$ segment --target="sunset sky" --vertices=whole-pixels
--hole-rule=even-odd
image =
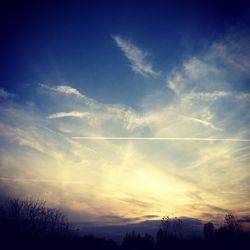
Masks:
[[[63,3],[63,1],[8,1],[1,7],[0,90],[0,199],[6,197],[33,197],[46,200],[49,206],[58,207],[65,211],[71,221],[85,221],[103,224],[120,224],[159,219],[164,215],[193,217],[206,220],[219,218],[230,211],[241,217],[250,218],[250,26],[250,5],[242,1],[220,1],[216,4],[212,1],[89,1]]]

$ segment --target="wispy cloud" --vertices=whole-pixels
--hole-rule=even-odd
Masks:
[[[148,53],[139,48],[129,41],[128,41],[124,39],[119,36],[113,36],[113,38],[117,45],[128,59],[130,61],[132,70],[137,73],[145,77],[156,77],[160,76],[160,73],[155,70],[154,70],[152,65],[148,60]]]
[[[69,112],[60,112],[53,114],[49,115],[48,118],[50,119],[54,119],[67,117],[71,117],[82,118],[90,115],[89,112],[82,112],[76,111],[73,111]]]
[[[71,95],[81,97],[83,97],[83,95],[76,89],[66,85],[64,85],[52,86],[54,87],[44,84],[41,83],[38,85],[49,90],[53,91],[67,95]]]
[[[182,96],[181,95],[182,100],[191,101],[202,101],[213,102],[223,98],[230,97],[239,97],[243,94],[246,94],[244,93],[235,93],[227,91],[221,91],[203,92],[195,92],[191,91],[191,92]]]
[[[214,124],[208,121],[192,117],[186,116],[184,116],[184,119],[188,120],[204,125],[206,127],[219,131],[223,131],[223,129],[215,126]]]
[[[151,93],[142,100],[145,104],[138,110],[122,104],[106,104],[85,95],[81,91],[66,84],[55,86],[40,84],[43,89],[34,99],[39,103],[48,101],[54,105],[52,110],[45,105],[41,111],[38,106],[30,106],[26,103],[5,99],[0,107],[1,154],[0,167],[0,190],[6,187],[16,194],[39,196],[47,200],[49,204],[58,205],[80,215],[91,213],[93,220],[101,216],[112,215],[124,218],[134,218],[152,214],[160,217],[167,213],[176,216],[193,216],[203,218],[205,213],[227,212],[216,208],[227,208],[233,211],[241,209],[249,209],[249,172],[248,165],[250,158],[249,150],[250,94],[242,89],[236,89],[243,81],[244,85],[249,79],[246,56],[244,70],[229,61],[230,56],[222,56],[218,72],[217,69],[217,55],[210,50],[185,62],[171,73],[168,80],[172,80],[175,95],[166,88],[156,94]],[[149,72],[142,69],[131,58],[130,63],[143,75],[152,76]],[[225,44],[224,54],[230,55],[233,49]],[[139,50],[143,62],[146,53]],[[243,47],[237,45],[237,49],[245,52]],[[238,78],[231,76],[234,72]],[[211,49],[217,52],[218,47]],[[73,139],[73,135],[80,138]]]
[[[75,110],[68,112],[59,112],[49,115],[47,119],[72,118],[78,118],[80,119],[85,118],[83,121],[93,127],[101,126],[108,122],[116,124],[116,129],[115,130],[119,129],[132,132],[138,129],[145,128],[147,125],[147,121],[144,116],[140,114],[130,107],[125,105],[117,104],[107,104],[101,103],[97,101],[92,98],[86,96],[76,89],[69,86],[58,86],[52,87],[42,84],[38,84],[42,87],[54,92],[58,93],[62,93],[67,95],[80,97],[78,100],[79,109]]]
[[[43,88],[48,90],[49,92],[53,92],[67,96],[77,97],[77,100],[81,100],[84,104],[85,105],[92,109],[98,109],[100,108],[98,102],[88,97],[79,91],[79,90],[68,85],[61,85],[51,86],[46,84],[40,83],[38,85]]]
[[[184,61],[180,68],[179,66],[169,74],[167,78],[167,86],[171,89],[179,96],[191,92],[211,92],[216,93],[222,96],[221,94],[232,91],[235,87],[236,81],[238,84],[249,78],[249,68],[250,48],[248,45],[250,41],[250,36],[242,35],[228,35],[225,39],[212,43],[209,49],[204,54],[197,56],[191,56],[188,60]]]
[[[14,96],[14,95],[8,92],[2,88],[0,88],[0,98],[6,99]]]

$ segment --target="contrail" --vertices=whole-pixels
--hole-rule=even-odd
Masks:
[[[250,139],[231,138],[193,138],[181,137],[183,138],[177,137],[85,137],[75,136],[71,138],[77,140],[136,140],[155,141],[220,141],[239,142],[250,142]]]

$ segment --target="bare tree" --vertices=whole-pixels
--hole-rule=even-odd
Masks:
[[[230,214],[226,214],[224,220],[224,227],[229,231],[233,233],[237,233],[241,231],[241,227],[236,217],[231,213]]]
[[[36,199],[20,199],[16,198],[14,199],[10,199],[4,207],[5,216],[8,220],[11,226],[15,231],[19,231],[23,234],[35,235],[39,235],[39,237],[46,237],[50,235],[64,236],[70,233],[70,227],[65,216],[61,213],[59,209],[53,209],[45,207],[45,201]]]
[[[203,230],[203,234],[205,239],[210,239],[211,237],[214,233],[214,227],[213,223],[209,222],[205,224],[204,225]]]
[[[182,238],[183,234],[183,229],[182,224],[183,224],[182,220],[179,219],[175,217],[174,219],[170,219],[170,217],[168,216],[164,216],[161,223],[161,228],[163,235],[169,237],[167,236],[172,236],[176,238]]]

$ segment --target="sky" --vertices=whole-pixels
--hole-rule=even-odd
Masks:
[[[46,200],[49,206],[62,208],[71,221],[93,222],[102,225],[131,223],[160,219],[165,215],[182,216],[204,220],[219,220],[227,213],[232,212],[246,221],[250,221],[250,175],[249,169],[250,129],[250,5],[245,1],[144,1],[105,1],[3,1],[1,12],[0,71],[0,197],[33,197]]]

